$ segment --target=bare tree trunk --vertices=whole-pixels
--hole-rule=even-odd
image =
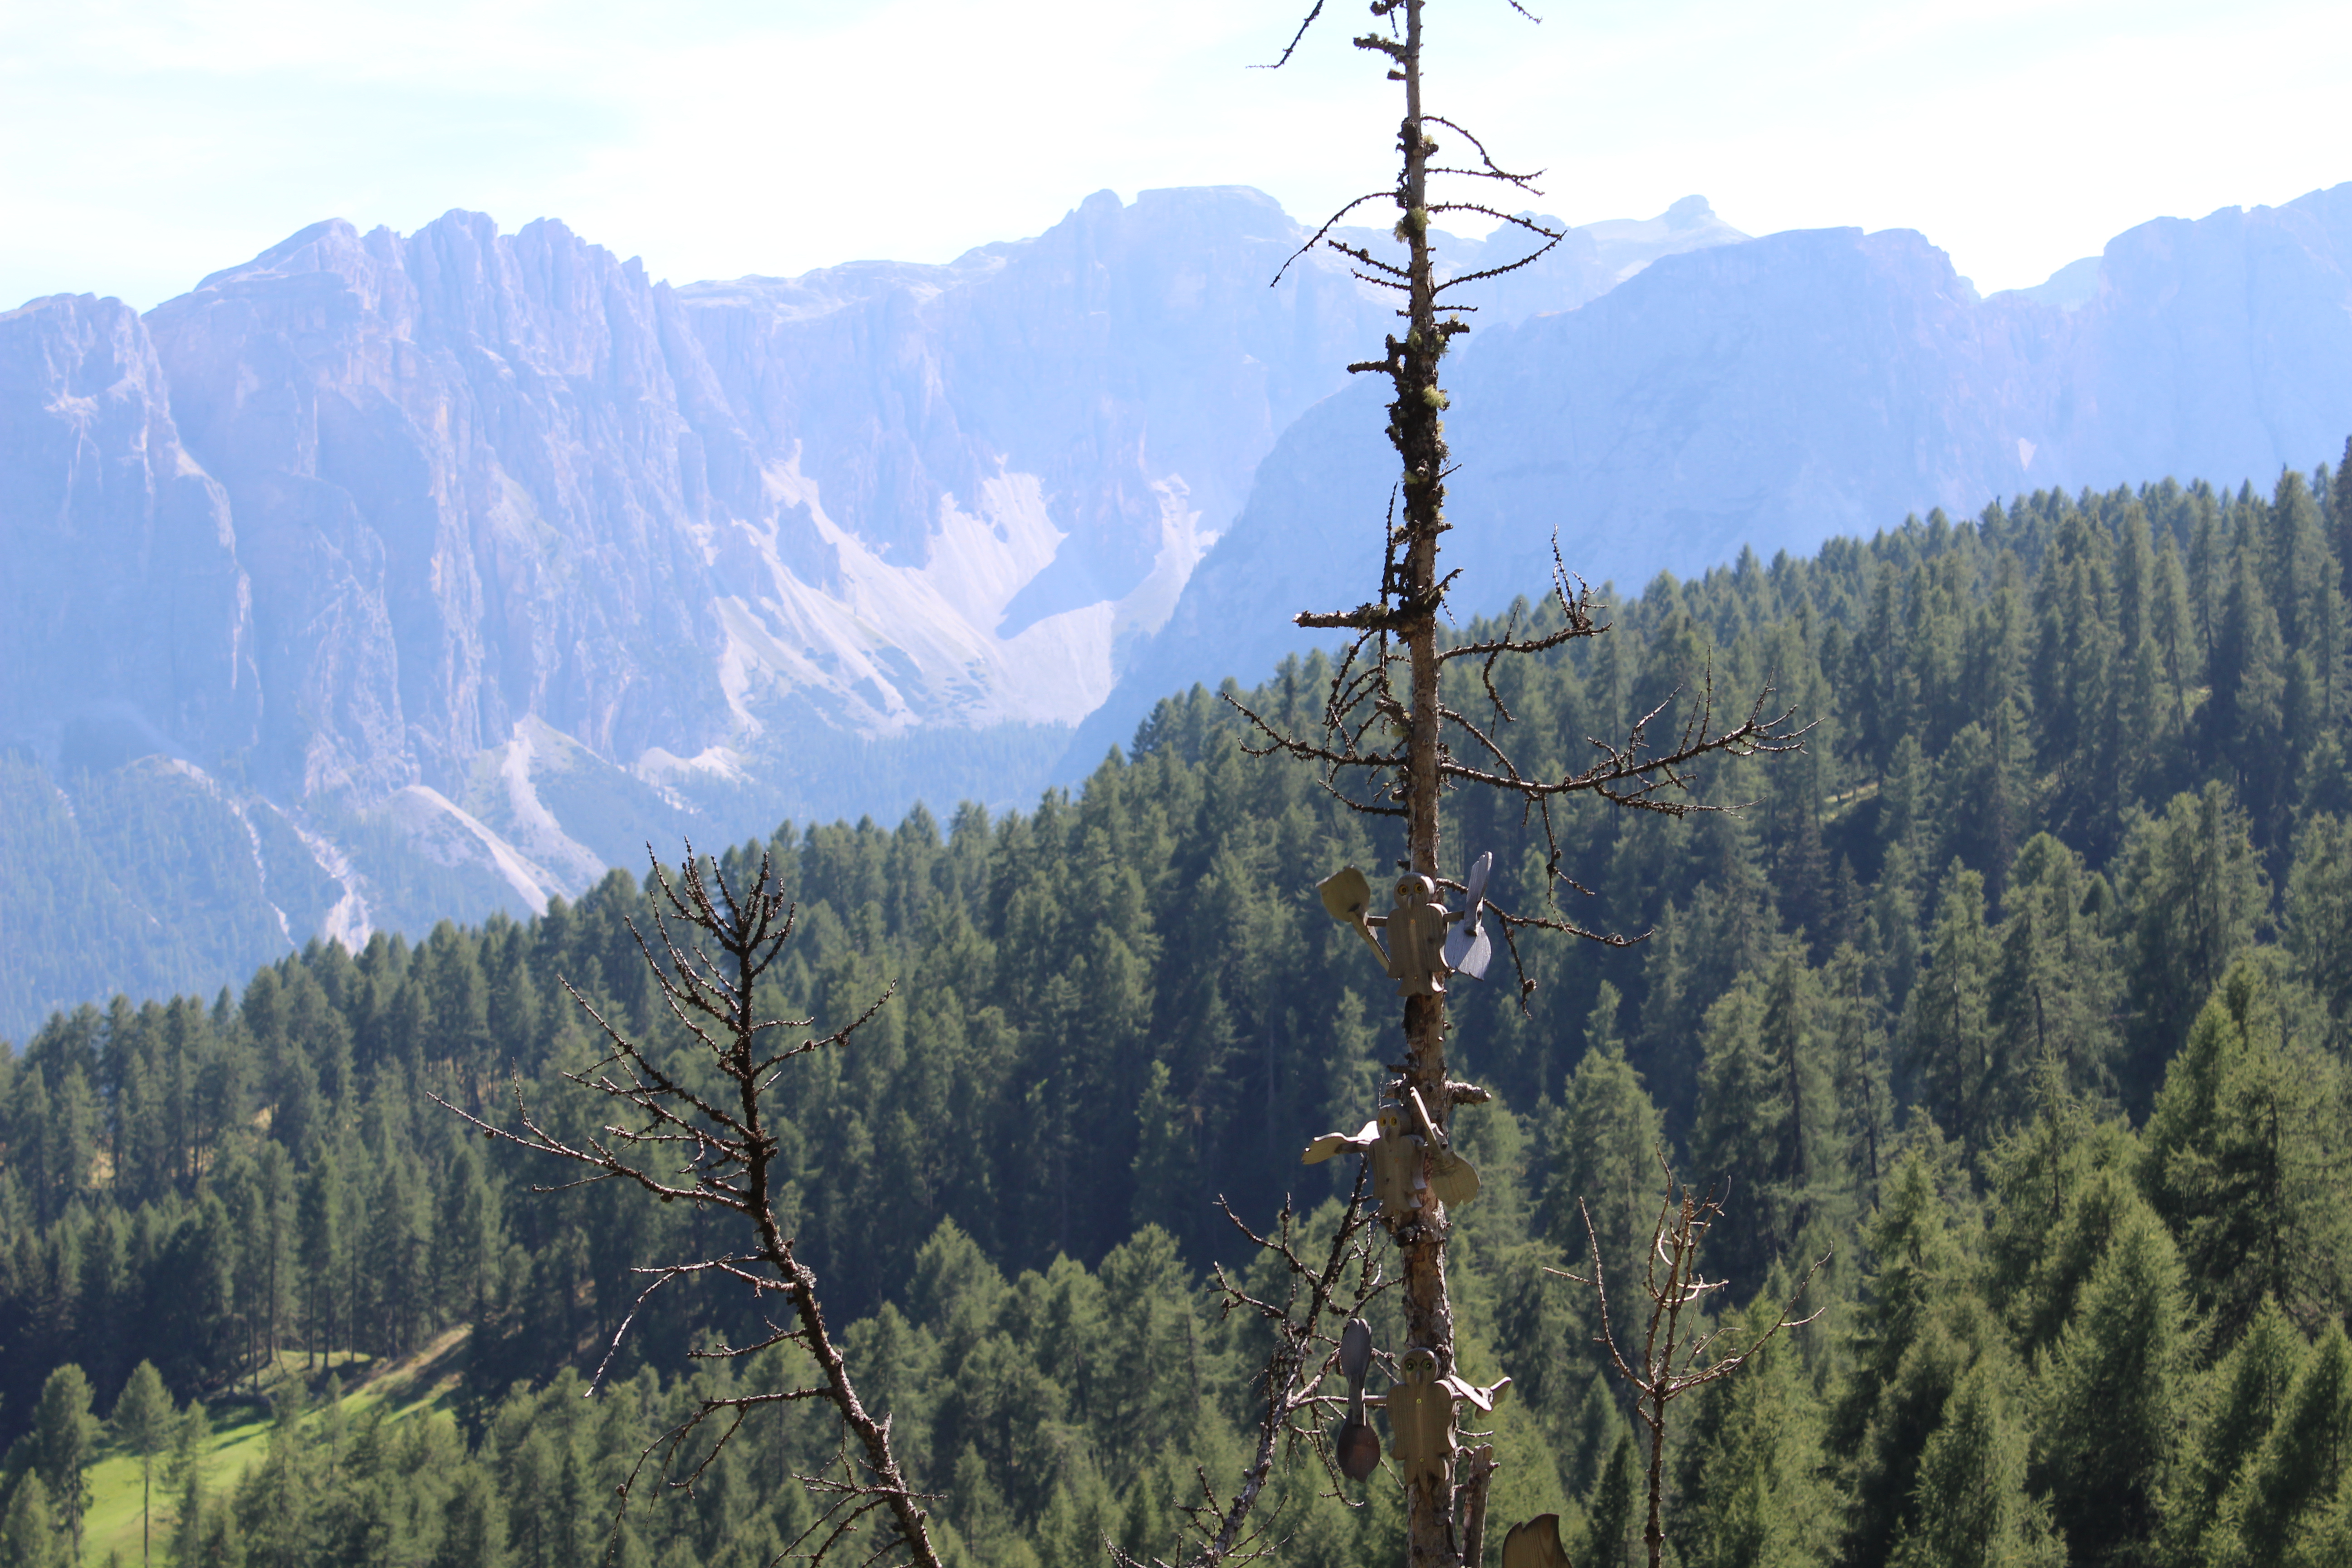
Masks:
[[[1496,737],[1512,718],[1491,676],[1497,657],[1538,655],[1607,628],[1593,620],[1588,590],[1555,559],[1559,626],[1521,635],[1517,616],[1496,639],[1441,649],[1436,637],[1446,583],[1439,565],[1447,464],[1440,368],[1451,338],[1469,329],[1457,316],[1438,317],[1444,290],[1528,265],[1563,237],[1538,221],[1472,201],[1433,200],[1431,175],[1495,181],[1533,195],[1532,177],[1498,168],[1475,136],[1449,119],[1424,114],[1422,73],[1425,0],[1370,0],[1370,14],[1384,29],[1355,37],[1356,47],[1383,57],[1404,94],[1396,184],[1343,206],[1298,253],[1323,246],[1350,258],[1359,278],[1402,294],[1403,333],[1388,335],[1382,358],[1350,365],[1350,372],[1385,374],[1394,392],[1387,431],[1401,461],[1397,508],[1390,512],[1379,598],[1343,612],[1298,614],[1295,625],[1354,633],[1327,699],[1321,742],[1289,733],[1228,696],[1275,752],[1321,764],[1326,785],[1362,813],[1405,819],[1407,872],[1445,887],[1442,868],[1441,795],[1457,783],[1516,795],[1547,837],[1546,894],[1561,874],[1552,802],[1580,793],[1676,816],[1716,808],[1688,798],[1690,764],[1709,754],[1744,755],[1793,749],[1799,741],[1764,710],[1769,687],[1742,722],[1715,730],[1711,680],[1678,740],[1654,752],[1644,730],[1659,710],[1636,721],[1623,746],[1606,745],[1597,765],[1554,779],[1524,773]],[[1397,943],[1418,940],[1412,923],[1391,924],[1390,973],[1401,978],[1405,1049],[1401,1073],[1384,1087],[1391,1100],[1426,1111],[1432,1158],[1445,1150],[1454,1106],[1487,1098],[1481,1089],[1448,1084],[1446,974],[1425,987]],[[1445,1260],[1450,1215],[1425,1188],[1419,1208],[1387,1212],[1399,1254],[1405,1350],[1429,1351],[1443,1379],[1459,1376]],[[1493,1454],[1483,1447],[1458,1488],[1458,1431],[1449,1415],[1440,1464],[1406,1483],[1407,1568],[1461,1568],[1483,1531],[1484,1489]],[[1431,248],[1432,214],[1473,214],[1526,230],[1539,247],[1515,262],[1437,280]],[[1357,205],[1386,200],[1399,210],[1393,236],[1407,250],[1402,266],[1332,230]],[[1440,673],[1455,658],[1473,658],[1490,712],[1482,722],[1444,705]],[[1515,930],[1535,927],[1622,944],[1554,916],[1514,913],[1485,905],[1518,968]],[[1431,127],[1439,126],[1469,153],[1436,166]],[[1276,67],[1289,58],[1324,8],[1318,0]],[[1445,744],[1447,722],[1469,759],[1455,756]],[[1398,664],[1407,676],[1402,701],[1391,682]],[[1535,988],[1520,969],[1521,997]]]
[[[1440,877],[1440,664],[1436,647],[1437,564],[1447,459],[1440,413],[1439,362],[1446,341],[1438,330],[1430,247],[1427,179],[1429,141],[1423,129],[1421,71],[1423,0],[1404,0],[1405,33],[1401,61],[1407,110],[1399,132],[1402,167],[1400,229],[1410,250],[1407,324],[1393,412],[1402,465],[1403,511],[1409,537],[1401,630],[1409,651],[1411,697],[1406,795],[1409,858],[1412,871],[1433,879]],[[1441,1377],[1455,1373],[1454,1322],[1446,1276],[1447,1215],[1433,1196],[1420,1221],[1400,1236],[1407,1342],[1433,1351]],[[1445,996],[1408,997],[1404,1011],[1407,1079],[1443,1133],[1454,1109],[1447,1089]],[[1435,1568],[1462,1562],[1454,1529],[1452,1462],[1442,1475],[1416,1483],[1407,1497],[1409,1568]]]

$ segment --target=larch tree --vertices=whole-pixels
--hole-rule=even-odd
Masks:
[[[140,1461],[142,1479],[142,1563],[152,1559],[152,1495],[155,1458],[168,1447],[172,1436],[173,1412],[170,1396],[152,1362],[141,1360],[116,1401],[110,1420],[117,1440]]]
[[[73,1559],[79,1561],[83,1552],[84,1521],[92,1499],[88,1471],[96,1459],[91,1384],[79,1366],[69,1363],[52,1373],[46,1382],[33,1417],[31,1471],[40,1479],[71,1542]]]

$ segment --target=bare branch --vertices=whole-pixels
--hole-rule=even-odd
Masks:
[[[762,1053],[761,1037],[774,1031],[812,1029],[811,1021],[765,1017],[757,1011],[757,988],[793,932],[796,919],[765,856],[751,885],[739,892],[717,864],[696,858],[690,844],[676,876],[654,861],[656,942],[628,925],[667,1012],[689,1042],[706,1051],[727,1089],[721,1099],[699,1094],[662,1066],[655,1047],[623,1032],[567,981],[565,988],[600,1031],[608,1048],[598,1061],[564,1078],[626,1106],[635,1120],[573,1141],[554,1134],[535,1119],[517,1085],[512,1130],[433,1098],[487,1137],[592,1170],[585,1181],[627,1179],[666,1202],[682,1200],[740,1215],[751,1226],[750,1247],[696,1261],[635,1270],[651,1278],[618,1327],[588,1388],[593,1397],[647,1300],[673,1280],[709,1276],[789,1301],[796,1326],[769,1325],[770,1332],[751,1344],[690,1349],[693,1360],[734,1359],[791,1341],[813,1360],[822,1379],[806,1386],[704,1398],[640,1453],[620,1489],[612,1541],[615,1546],[635,1485],[657,1454],[665,1489],[690,1494],[753,1410],[818,1399],[833,1405],[845,1435],[841,1478],[802,1478],[803,1486],[835,1497],[818,1522],[828,1531],[810,1562],[818,1562],[872,1513],[887,1514],[892,1529],[867,1561],[902,1549],[915,1568],[941,1568],[919,1495],[908,1486],[889,1439],[888,1421],[867,1413],[824,1318],[814,1273],[782,1230],[775,1207],[777,1142],[765,1100],[788,1060],[848,1042],[891,998],[891,985],[841,1028]],[[681,1473],[675,1468],[714,1421],[714,1435]],[[853,1463],[845,1445],[854,1436],[863,1456]]]

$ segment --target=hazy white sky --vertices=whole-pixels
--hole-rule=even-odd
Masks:
[[[1250,70],[1287,39],[1307,0],[0,0],[0,308],[54,290],[113,292],[144,308],[329,215],[409,230],[455,205],[488,211],[507,229],[546,215],[676,280],[799,270],[863,257],[942,260],[976,243],[1038,233],[1091,191],[1196,184],[1254,184],[1304,216],[1384,182],[1396,104],[1376,65],[1346,45],[1368,23],[1360,0],[1335,0],[1289,70]],[[1539,27],[1495,0],[1431,5],[1433,108],[1471,124],[1505,160],[1548,168],[1542,208],[1574,221],[1652,215],[1695,191],[1748,232],[1840,225],[1921,229],[1986,290],[2031,283],[2145,218],[2279,201],[2352,177],[2352,5],[2341,0],[1533,0]]]

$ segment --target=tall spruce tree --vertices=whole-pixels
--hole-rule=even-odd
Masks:
[[[2265,1440],[2227,1492],[2204,1547],[2211,1562],[2284,1563],[2305,1528],[2317,1523],[2352,1466],[2352,1350],[2339,1323],[2331,1321],[2321,1330],[2312,1352],[2280,1407]]]
[[[2321,813],[2307,819],[2300,829],[2287,887],[2282,936],[2293,962],[2294,977],[2315,994],[2326,1016],[2329,1049],[2340,1058],[2352,1046],[2352,827],[2336,816]],[[2352,477],[2346,477],[2341,488],[2352,489]]]
[[[2273,1300],[2263,1299],[2252,1321],[2206,1378],[2203,1398],[2192,1403],[2174,1465],[2159,1479],[2166,1493],[2161,1539],[2167,1561],[2179,1564],[2202,1563],[2226,1555],[2225,1544],[2210,1550],[2207,1536],[2214,1529],[2230,1491],[2264,1446],[2303,1371],[2309,1352],[2302,1335]]]
[[[1943,879],[1906,1024],[1913,1076],[1920,1106],[1948,1134],[1971,1149],[1988,1141],[1992,1132],[1986,1117],[1994,1041],[1986,1007],[1986,991],[1995,951],[1985,923],[1984,879],[1956,859]]]
[[[28,1474],[20,1479],[7,1496],[5,1510],[0,1510],[0,1563],[6,1568],[66,1568],[79,1559],[68,1555],[69,1542],[62,1538],[54,1517],[47,1487],[38,1474]]]

